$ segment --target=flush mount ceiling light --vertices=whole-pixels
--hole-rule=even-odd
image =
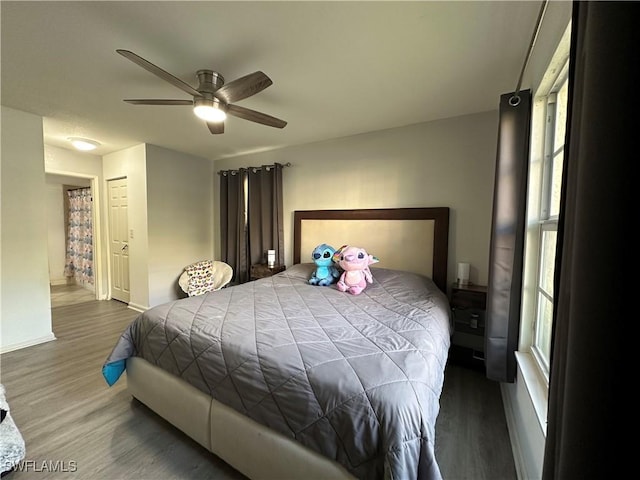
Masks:
[[[213,122],[215,123],[222,122],[226,119],[226,115],[223,104],[216,98],[206,98],[203,97],[194,99],[194,112],[196,116],[208,122]]]
[[[77,150],[84,151],[89,151],[93,150],[101,144],[93,140],[77,137],[70,137],[68,139]]]

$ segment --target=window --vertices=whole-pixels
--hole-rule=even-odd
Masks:
[[[548,387],[553,322],[554,280],[558,219],[560,206],[561,181],[564,162],[568,96],[568,67],[570,27],[565,34],[534,96],[533,108],[527,210],[527,230],[525,242],[525,263],[519,352],[528,353],[540,377],[540,383]],[[545,424],[546,412],[542,411],[538,415]]]
[[[546,108],[544,142],[544,155],[541,179],[540,211],[538,215],[538,264],[536,286],[535,320],[533,326],[533,335],[532,352],[536,357],[544,374],[548,377],[550,361],[553,302],[553,286],[558,217],[560,202],[561,179],[563,166],[567,111],[567,69],[563,67],[561,76],[557,81],[546,99]]]

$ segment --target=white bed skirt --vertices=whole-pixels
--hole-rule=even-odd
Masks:
[[[311,479],[356,480],[344,467],[295,441],[260,424],[215,400],[181,379],[161,369],[138,357],[128,358],[126,367],[127,388],[131,395],[162,417],[243,474],[253,480],[264,479],[278,480],[300,478]]]

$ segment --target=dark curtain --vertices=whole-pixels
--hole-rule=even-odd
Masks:
[[[616,477],[615,471],[632,462],[623,459],[617,431],[629,430],[632,414],[624,407],[630,384],[619,376],[628,364],[622,359],[631,342],[621,340],[627,335],[633,335],[629,326],[635,319],[628,295],[628,287],[635,284],[622,270],[631,264],[636,265],[628,245],[634,240],[629,227],[638,216],[635,202],[631,197],[631,182],[637,178],[630,168],[636,163],[637,105],[633,92],[637,78],[639,4],[635,2],[574,2],[570,60],[568,122],[556,261],[554,331],[550,377],[547,433],[543,470],[543,479],[599,479]]]
[[[485,355],[486,374],[488,378],[503,382],[514,382],[516,366],[515,353],[518,346],[523,265],[524,241],[526,222],[527,179],[528,173],[531,108],[531,91],[520,91],[516,98],[513,93],[502,95],[500,99],[498,143],[494,189],[493,212],[490,247],[489,271],[486,320]]]
[[[278,162],[273,165],[266,165],[259,168],[249,169],[248,184],[248,239],[250,264],[267,263],[266,254],[267,250],[276,250],[276,264],[284,265],[283,201],[282,172],[283,166]]]
[[[274,164],[220,172],[220,213],[221,259],[234,269],[233,283],[243,283],[249,281],[251,265],[266,263],[266,250],[276,250],[276,264],[284,265],[283,203],[282,164]]]
[[[220,225],[221,247],[221,259],[232,267],[234,272],[233,282],[242,283],[248,281],[250,265],[248,261],[245,213],[246,209],[245,200],[245,193],[246,183],[248,173],[246,169],[240,169],[236,171],[221,172],[220,177]]]

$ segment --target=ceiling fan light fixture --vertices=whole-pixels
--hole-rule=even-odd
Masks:
[[[256,123],[276,128],[285,128],[287,122],[258,111],[236,105],[236,102],[252,96],[262,91],[273,83],[271,79],[261,71],[256,71],[227,83],[221,75],[213,70],[203,69],[197,71],[198,83],[197,89],[129,50],[118,49],[116,52],[146,70],[192,96],[192,100],[164,99],[125,99],[126,103],[137,105],[187,105],[192,107],[196,116],[205,121],[211,134],[220,134],[224,133],[226,114]]]
[[[194,112],[196,116],[208,122],[220,123],[226,119],[226,113],[221,103],[218,99],[212,99],[200,98],[194,100]]]
[[[79,137],[69,137],[68,139],[71,143],[77,150],[84,151],[90,151],[96,149],[101,143],[88,139]]]

